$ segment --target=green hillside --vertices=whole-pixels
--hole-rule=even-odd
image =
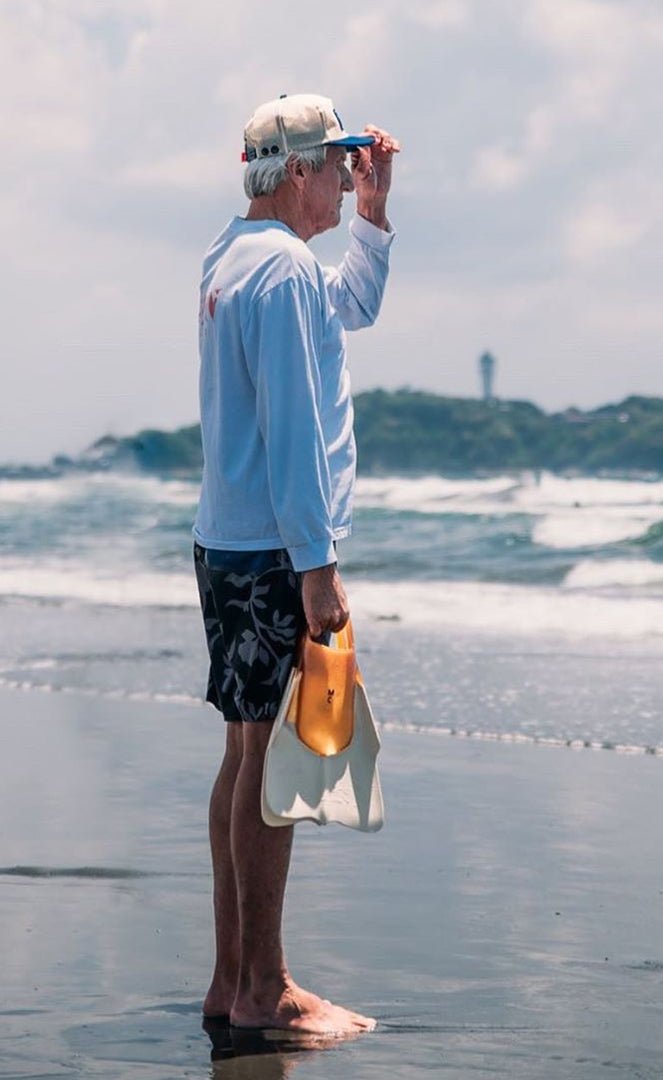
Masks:
[[[586,412],[574,409],[549,414],[527,401],[491,401],[447,397],[403,388],[393,392],[378,390],[362,393],[355,397],[356,431],[361,474],[421,472],[459,473],[513,469],[573,470],[590,473],[602,470],[663,473],[663,399],[632,396],[619,403]],[[132,468],[169,475],[198,473],[201,466],[200,430],[196,424],[173,432],[147,430],[126,438],[103,437],[76,462],[60,458],[53,463],[59,467],[98,468]]]
[[[376,390],[356,397],[356,430],[361,470],[369,473],[379,471],[427,471],[440,472],[524,468],[585,471],[610,470],[663,471],[663,399],[632,396],[617,404],[586,412],[574,409],[549,415],[528,401],[491,401],[442,397],[429,393],[407,390],[391,392]]]

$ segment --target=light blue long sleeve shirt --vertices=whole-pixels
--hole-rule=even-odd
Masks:
[[[200,297],[200,403],[204,464],[201,494],[193,535],[202,547],[246,552],[286,547],[295,570],[303,571],[335,562],[334,542],[350,534],[356,459],[345,331],[372,325],[378,313],[387,279],[389,249],[394,236],[355,216],[350,223],[350,247],[338,268],[322,268],[305,243],[280,221],[234,219],[211,246],[204,260]]]

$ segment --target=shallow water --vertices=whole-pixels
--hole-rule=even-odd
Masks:
[[[306,1078],[443,1075],[461,1078],[653,1078],[663,1071],[663,915],[660,852],[661,766],[657,758],[578,753],[548,747],[501,745],[389,733],[382,751],[388,824],[377,837],[303,827],[298,835],[287,907],[286,939],[291,966],[302,982],[379,1018],[376,1034],[315,1052],[216,1031],[214,1045],[201,1026],[200,1006],[210,965],[211,934],[205,820],[207,793],[223,739],[212,710],[5,691],[0,697],[6,748],[0,767],[3,865],[0,869],[2,983],[0,1077],[133,1078],[209,1077]]]
[[[357,616],[355,625],[360,661],[379,722],[415,732],[420,728],[478,736],[571,742],[599,747],[622,747],[636,751],[663,750],[663,648],[655,641],[525,635],[424,627]],[[68,691],[112,698],[199,703],[206,684],[206,651],[199,612],[195,609],[141,608],[40,603],[17,599],[4,601],[0,623],[0,686],[38,688],[47,694]]]

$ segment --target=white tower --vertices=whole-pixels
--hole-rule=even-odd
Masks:
[[[496,361],[490,352],[484,352],[479,359],[479,365],[482,384],[483,399],[486,403],[494,400],[493,387]]]

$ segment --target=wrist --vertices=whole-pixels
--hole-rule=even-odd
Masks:
[[[366,202],[358,199],[356,208],[358,215],[362,217],[378,228],[384,231],[388,230],[388,221],[386,213],[386,198],[376,201]]]
[[[302,576],[332,576],[337,568],[337,563],[335,561],[320,567],[311,568],[302,572]]]

